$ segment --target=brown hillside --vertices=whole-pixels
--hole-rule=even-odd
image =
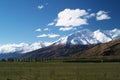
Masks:
[[[74,56],[71,57],[87,58],[120,58],[120,39],[117,40],[111,41],[107,43],[99,44],[94,47],[91,48],[83,51],[81,52],[76,53]]]

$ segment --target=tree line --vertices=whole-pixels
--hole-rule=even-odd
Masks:
[[[41,62],[54,61],[59,61],[71,63],[72,62],[84,62],[82,63],[91,62],[99,63],[106,62],[120,62],[120,59],[82,59],[78,58],[80,59],[76,58],[78,59],[72,58],[25,58],[21,59],[15,58],[9,58],[7,59],[1,59],[0,61],[3,62]]]
[[[0,61],[3,62],[40,62],[53,60],[54,59],[46,58],[40,58],[42,59],[34,58],[35,59],[31,58],[26,58],[22,59],[14,58],[10,58],[6,59],[1,59]]]

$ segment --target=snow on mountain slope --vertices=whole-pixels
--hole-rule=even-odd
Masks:
[[[58,45],[61,44],[72,45],[70,44],[74,45],[78,44],[85,45],[94,44],[101,43],[110,42],[108,41],[114,40],[120,38],[120,30],[119,29],[107,30],[97,30],[93,32],[87,29],[83,30],[81,30],[69,35],[69,36],[64,37],[55,42],[54,44]]]
[[[65,44],[66,46],[67,38],[69,37],[65,36],[67,37],[63,37],[54,42],[53,45],[64,45]]]
[[[111,36],[108,35],[100,30],[97,30],[93,32],[93,37],[98,41],[101,43],[103,43],[108,42],[112,40]]]
[[[111,30],[110,32],[106,32],[114,39],[116,39],[120,38],[120,30],[116,29]]]

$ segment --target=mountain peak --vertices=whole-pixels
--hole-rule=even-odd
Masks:
[[[107,42],[120,38],[120,30],[115,28],[116,29],[110,30],[101,30],[99,29],[95,31],[91,31],[87,29],[81,30],[71,34],[68,36],[62,38],[55,42],[56,45],[62,44],[69,45],[78,45],[76,44],[84,45],[95,44],[99,43],[103,43]]]
[[[105,31],[97,30],[93,32],[93,37],[97,40],[99,41],[97,42],[103,43],[111,41],[113,39],[111,37],[107,35]]]

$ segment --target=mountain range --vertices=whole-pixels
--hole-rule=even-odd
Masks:
[[[112,54],[114,54],[119,55],[120,43],[119,45],[120,41],[120,30],[116,29],[110,30],[97,30],[93,32],[89,30],[85,29],[87,30],[84,30],[78,31],[74,33],[69,35],[69,36],[64,37],[58,40],[51,45],[47,47],[43,48],[30,52],[27,53],[23,55],[23,58],[26,59],[38,59],[45,58],[49,59],[64,58],[68,57],[73,58],[86,58],[91,57],[91,58],[97,57],[97,58],[101,56],[103,57],[104,56],[108,56]],[[107,44],[109,45],[106,45]],[[94,57],[93,56],[94,54]]]
[[[114,40],[119,39],[120,37],[120,30],[119,29],[107,30],[97,30],[93,32],[87,29],[83,29],[85,30],[81,30],[71,34],[68,36],[62,38],[55,42],[54,45],[64,44],[69,45],[79,45],[77,44],[84,45],[95,44],[108,42]]]
[[[18,57],[25,53],[29,52],[42,48],[50,45],[52,43],[46,42],[36,42],[32,44],[23,43],[17,44],[8,44],[1,46],[0,47],[0,59],[5,59],[13,57]]]
[[[12,45],[12,48],[14,48],[13,52],[7,53],[6,54],[5,51],[1,48],[0,47],[0,52],[4,51],[3,52],[5,52],[3,53],[0,54],[0,58],[7,58],[12,57],[10,54],[10,53],[12,54],[16,53],[18,58],[18,53],[20,57],[22,54],[22,58],[49,58],[66,57],[68,56],[81,54],[84,55],[81,53],[85,53],[85,54],[89,52],[89,50],[93,49],[95,47],[99,45],[97,44],[104,44],[108,42],[116,40],[120,38],[120,31],[119,29],[107,30],[101,30],[91,31],[87,29],[83,29],[85,30],[81,30],[73,33],[65,37],[63,37],[56,41],[52,43],[49,43],[49,45],[45,43],[45,44],[41,42],[40,41],[39,46],[37,43],[29,45],[30,44],[26,44],[22,46],[18,45],[17,46],[13,45],[15,46]],[[98,49],[98,53],[100,54],[100,51],[104,51]],[[16,57],[15,54],[13,57]],[[88,51],[88,52],[86,51],[87,49]],[[4,55],[5,53],[5,57],[4,56]],[[94,51],[93,53],[95,53]],[[90,54],[92,54],[91,52]],[[102,46],[101,47],[102,49]],[[96,51],[96,48],[95,49]],[[8,54],[8,57],[7,55]]]

